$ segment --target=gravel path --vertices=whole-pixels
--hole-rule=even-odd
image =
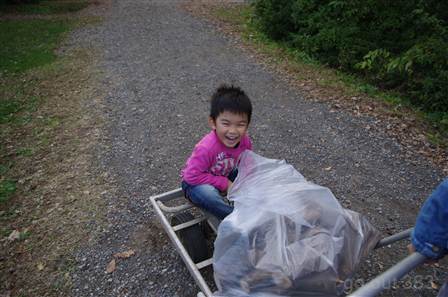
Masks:
[[[98,153],[101,170],[107,171],[116,183],[118,194],[104,196],[108,204],[108,226],[97,242],[88,244],[75,255],[78,262],[74,274],[73,296],[196,296],[197,288],[155,217],[147,197],[179,187],[179,172],[194,145],[207,130],[208,97],[221,82],[230,82],[241,86],[253,99],[254,115],[250,129],[256,152],[269,157],[286,159],[310,180],[331,188],[344,205],[367,215],[373,223],[385,232],[396,232],[412,225],[419,205],[442,176],[442,172],[430,166],[427,161],[417,156],[406,159],[404,149],[385,135],[374,134],[366,128],[374,119],[354,116],[339,110],[333,110],[326,104],[305,101],[300,94],[235,47],[232,41],[220,36],[211,25],[192,17],[178,7],[176,1],[127,0],[112,2],[109,9],[104,12],[105,21],[98,26],[76,32],[71,40],[74,45],[91,45],[102,53],[100,68],[103,78],[103,86],[107,94],[104,113],[107,121],[103,147]],[[361,275],[368,276],[379,269],[377,262],[387,267],[396,255],[401,258],[406,252],[387,248],[367,261]],[[133,248],[137,252],[134,256],[118,261],[116,270],[111,275],[104,272],[113,254]],[[407,290],[388,293],[394,296],[417,296],[435,293],[427,290]],[[441,272],[430,269],[425,271],[432,274]]]

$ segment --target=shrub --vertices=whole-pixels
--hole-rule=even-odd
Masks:
[[[255,0],[254,5],[256,23],[271,38],[284,41],[328,65],[353,73],[359,74],[381,87],[400,91],[411,99],[413,103],[430,111],[439,111],[448,112],[447,94],[448,50],[448,3],[441,1],[400,0],[394,1],[366,0]]]

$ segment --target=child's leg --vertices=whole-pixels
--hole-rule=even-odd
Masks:
[[[214,215],[220,219],[223,219],[229,214],[233,211],[233,207],[232,207],[224,202],[218,190],[214,187],[206,184],[202,185],[198,185],[194,186],[183,183],[182,186],[186,196],[196,205]]]

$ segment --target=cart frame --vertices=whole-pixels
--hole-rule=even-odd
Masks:
[[[194,280],[201,290],[197,295],[197,297],[205,296],[212,297],[212,292],[201,274],[200,270],[213,264],[212,257],[198,263],[194,263],[187,251],[178,237],[176,233],[178,231],[206,221],[211,228],[216,233],[220,221],[215,217],[201,210],[202,216],[172,227],[166,215],[167,214],[173,215],[194,208],[199,209],[186,199],[183,204],[176,206],[168,206],[163,203],[184,197],[183,190],[180,188],[158,195],[149,198],[163,227],[181,257]],[[376,296],[384,289],[390,287],[390,284],[402,278],[408,273],[425,262],[428,259],[419,253],[413,253],[378,276],[347,297],[372,297]],[[377,243],[375,249],[387,246],[393,243],[410,237],[413,228],[410,228],[394,235],[384,238]]]

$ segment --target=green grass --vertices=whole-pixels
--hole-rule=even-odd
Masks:
[[[16,190],[16,182],[12,180],[4,180],[0,182],[0,204],[5,202],[13,195]]]
[[[59,121],[61,120],[56,117],[47,117],[49,118],[45,118],[45,124],[48,128],[52,128],[52,129],[57,127],[59,126],[61,122]]]
[[[31,232],[27,230],[26,230],[22,232],[20,232],[19,239],[17,240],[22,241],[30,237],[31,236]]]
[[[403,106],[412,109],[416,115],[432,126],[436,131],[427,133],[428,138],[433,144],[440,145],[444,147],[448,147],[448,113],[432,113],[424,112],[412,105],[410,101],[396,92],[382,90],[370,84],[356,75],[344,73],[335,69],[331,69],[314,59],[304,52],[292,47],[286,43],[272,40],[259,30],[253,17],[253,8],[249,5],[240,5],[233,7],[223,7],[217,8],[212,12],[217,18],[231,24],[236,27],[245,41],[256,46],[257,50],[269,57],[269,61],[278,64],[283,62],[287,62],[291,69],[297,69],[296,73],[299,78],[307,73],[303,69],[309,69],[314,72],[319,74],[319,81],[316,82],[322,86],[328,86],[342,88],[347,95],[354,96],[361,94],[366,94],[371,97],[388,103],[392,106],[392,110],[397,110]]]
[[[37,108],[41,99],[36,96],[31,96],[27,94],[26,89],[31,86],[34,86],[34,82],[26,85],[21,82],[19,77],[12,79],[0,80],[1,84],[0,85],[0,125],[10,123],[9,128],[12,128],[12,125],[17,126],[17,125],[22,126],[28,124],[32,119],[32,114]]]
[[[10,228],[0,228],[0,237],[8,237],[9,235],[12,231]]]
[[[4,101],[0,102],[0,124],[8,122],[12,119],[14,114],[21,110],[21,106],[19,102],[15,101]]]
[[[34,68],[44,69],[53,65],[56,59],[55,50],[69,30],[77,25],[76,20],[62,19],[40,19],[19,18],[15,19],[0,20],[0,136],[2,138],[15,129],[31,123],[33,119],[33,113],[45,98],[40,94],[31,94],[30,90],[36,89],[38,79],[34,79],[27,73]],[[6,7],[7,12],[18,14],[50,14],[76,11],[87,6],[88,1],[44,1],[39,3],[15,5],[5,5],[3,0],[0,0],[0,9],[3,13]],[[4,152],[4,148],[0,146],[0,204],[3,204],[11,198],[16,191],[16,181],[8,177],[10,169],[14,166],[14,161]],[[29,147],[16,148],[15,155],[27,157],[34,155],[34,149]],[[43,118],[46,127],[53,128],[59,126],[60,121],[57,117]],[[49,140],[47,134],[43,133],[39,137],[38,144],[48,144]]]
[[[0,124],[8,124],[5,128],[20,125],[25,125],[32,120],[32,112],[36,110],[42,99],[38,96],[27,94],[27,90],[32,89],[36,83],[35,81],[20,80],[21,74],[33,68],[51,65],[56,59],[54,51],[64,36],[67,31],[73,27],[74,22],[57,20],[9,20],[7,21],[0,21],[0,41],[2,45],[0,48],[0,71],[5,77],[1,80],[0,93]],[[56,120],[51,119],[49,125],[54,126],[58,124]]]
[[[80,10],[88,6],[88,0],[60,1],[51,0],[45,1],[33,1],[37,3],[17,4],[13,5],[4,3],[5,1],[3,0],[0,5],[0,11],[6,13],[10,13],[32,15],[36,14],[45,15],[59,14],[66,13],[75,12]]]
[[[18,149],[16,153],[17,153],[17,155],[28,157],[33,155],[33,149],[29,148],[21,148],[19,149]]]
[[[0,42],[2,45],[0,48],[0,72],[7,73],[20,73],[32,68],[42,66],[53,62],[56,58],[54,51],[64,34],[71,28],[71,24],[67,21],[55,20],[4,20],[0,22]],[[19,107],[11,103],[5,108],[1,107],[2,112],[9,111],[13,111]]]
[[[10,168],[10,164],[4,163],[6,164],[0,164],[0,175],[4,175],[8,172]]]

